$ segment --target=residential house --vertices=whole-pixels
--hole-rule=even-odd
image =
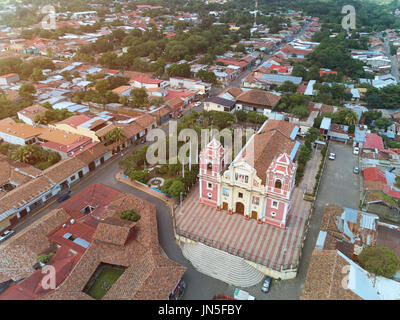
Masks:
[[[24,122],[30,125],[34,124],[35,117],[38,116],[43,115],[48,109],[38,104],[36,104],[25,108],[17,113],[18,118]]]
[[[197,79],[193,79],[178,77],[171,77],[169,81],[170,83],[170,87],[173,88],[185,89],[190,90],[197,91],[202,95],[208,95],[209,92],[211,88],[211,84],[200,81],[202,80]]]
[[[279,96],[263,90],[251,89],[252,90],[245,91],[236,97],[236,110],[252,111],[256,111],[265,115],[268,115],[278,104],[281,98]]]
[[[207,111],[211,111],[230,112],[234,112],[236,101],[234,101],[226,99],[219,97],[209,97],[204,100],[204,110]]]
[[[0,85],[10,85],[19,81],[20,79],[18,75],[19,74],[13,73],[9,73],[11,74],[8,74],[0,76]]]
[[[0,124],[0,137],[6,142],[11,144],[20,145],[26,145],[33,144],[38,142],[38,137],[41,133],[43,129],[32,126],[28,124],[24,123],[4,124]]]
[[[49,125],[49,127],[84,136],[88,137],[94,141],[100,141],[99,135],[103,136],[107,131],[111,131],[113,129],[111,121],[106,120],[100,116],[90,117],[86,115],[83,114],[79,115],[74,115],[68,118],[53,124]]]
[[[177,118],[181,116],[185,105],[183,99],[179,97],[174,97],[170,99],[169,98],[166,102],[166,104],[171,110],[171,114],[173,118]]]

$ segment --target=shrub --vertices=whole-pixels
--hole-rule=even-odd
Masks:
[[[361,266],[366,270],[376,275],[381,276],[388,278],[392,278],[400,267],[400,260],[393,251],[386,247],[382,246],[373,246],[364,248],[358,257],[358,260]]]
[[[169,189],[171,185],[172,185],[175,180],[173,179],[166,179],[164,182],[163,187],[162,185],[161,190],[164,194],[165,193],[169,194]]]
[[[125,210],[120,213],[120,218],[126,220],[137,222],[141,217],[135,210],[131,209],[129,210]]]
[[[52,257],[53,257],[54,253],[50,253],[48,254],[42,254],[38,256],[37,261],[40,263],[47,264],[45,263],[49,262]]]
[[[175,180],[171,185],[168,190],[169,191],[168,193],[175,198],[179,198],[179,197],[181,193],[185,193],[185,187],[184,183],[178,180]]]
[[[136,170],[130,169],[132,170],[129,170],[127,175],[128,175],[131,180],[136,180],[143,183],[147,183],[147,182],[149,179],[149,171],[147,170]]]
[[[327,145],[326,145],[321,149],[321,153],[324,159],[325,155],[326,157],[327,149]]]

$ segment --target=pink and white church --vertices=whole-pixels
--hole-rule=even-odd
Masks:
[[[225,161],[225,150],[216,139],[212,139],[200,154],[199,189],[199,199],[200,203],[215,207],[217,211],[223,210],[230,214],[242,214],[246,220],[256,219],[258,223],[266,223],[284,229],[291,211],[292,195],[295,184],[295,178],[297,166],[294,162],[300,143],[295,139],[299,130],[297,125],[285,121],[275,120],[267,120],[256,134],[252,136],[248,142],[228,167]]]

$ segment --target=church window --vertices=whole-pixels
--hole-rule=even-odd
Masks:
[[[275,212],[271,212],[271,216],[275,217],[276,215],[276,213]]]
[[[238,195],[239,198],[243,198],[243,193],[239,192]]]
[[[275,182],[275,188],[280,189],[282,188],[282,184],[281,180],[277,179]]]
[[[278,207],[278,201],[272,201],[272,208],[273,208],[277,209]]]

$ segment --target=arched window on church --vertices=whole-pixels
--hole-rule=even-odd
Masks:
[[[280,189],[282,188],[282,184],[281,180],[277,179],[275,182],[275,188]]]
[[[212,170],[212,165],[213,164],[209,163],[207,165],[207,170]]]

